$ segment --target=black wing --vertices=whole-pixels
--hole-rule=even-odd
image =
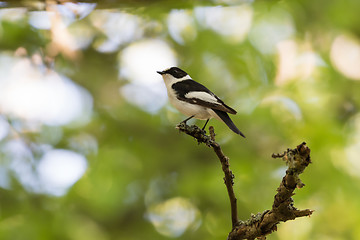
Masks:
[[[178,99],[192,104],[195,104],[210,108],[215,109],[233,114],[237,113],[235,110],[228,106],[219,98],[207,88],[201,84],[191,79],[187,79],[176,83],[172,85],[172,87],[175,91]],[[198,98],[189,98],[185,97],[185,95],[190,92],[205,92],[211,95],[217,99],[217,103],[214,103],[208,102]]]

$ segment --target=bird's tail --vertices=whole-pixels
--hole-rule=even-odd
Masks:
[[[212,109],[220,118],[232,131],[240,135],[245,138],[245,136],[235,125],[232,121],[227,113],[219,110],[213,109]]]

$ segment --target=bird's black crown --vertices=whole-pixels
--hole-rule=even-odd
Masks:
[[[176,78],[181,78],[187,76],[185,75],[189,75],[186,72],[177,67],[172,67],[162,72],[165,74],[169,74]]]

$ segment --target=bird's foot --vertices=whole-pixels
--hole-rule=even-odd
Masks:
[[[206,135],[206,130],[205,129],[201,129],[201,133],[204,135]]]
[[[180,122],[178,125],[177,124],[175,128],[181,130],[182,129],[186,129],[190,127],[185,123],[187,122],[182,121],[184,122]]]
[[[206,135],[206,131],[202,129],[195,125],[188,126],[188,125],[181,123],[176,126],[176,128],[181,132],[183,132],[193,137],[197,140],[198,144],[203,143],[210,147],[214,140],[211,139],[211,136]]]
[[[176,127],[177,130],[178,128],[180,132],[184,132],[192,136],[197,140],[199,144],[202,143],[206,143],[208,146],[208,142],[210,138],[211,137],[206,135],[206,131],[203,129],[202,129],[195,125],[186,125],[185,123],[181,122]]]

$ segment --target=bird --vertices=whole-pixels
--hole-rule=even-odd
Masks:
[[[170,103],[181,113],[188,117],[180,123],[185,123],[192,118],[194,118],[207,121],[202,129],[203,131],[211,118],[214,118],[225,123],[231,130],[245,138],[245,135],[238,129],[230,118],[228,113],[233,114],[237,113],[234,109],[225,104],[222,100],[206,87],[192,79],[185,71],[177,67],[173,67],[160,71],[156,72],[161,75],[164,81]]]

